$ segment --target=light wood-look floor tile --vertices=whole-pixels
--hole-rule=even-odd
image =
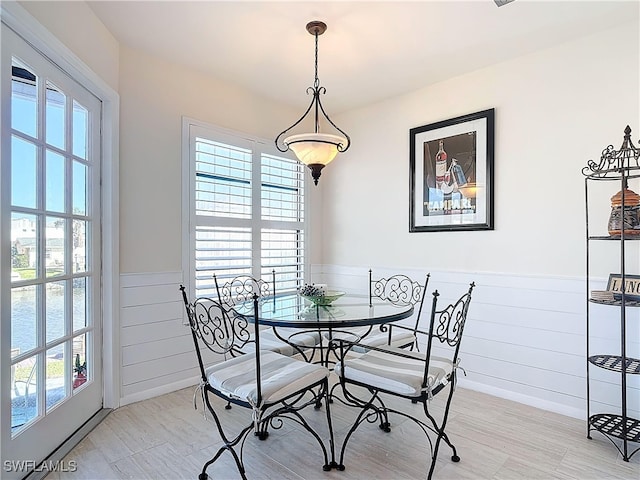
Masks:
[[[442,443],[434,476],[435,480],[455,479],[528,480],[599,480],[603,479],[640,480],[640,452],[629,462],[623,462],[614,447],[600,435],[594,434],[593,441],[586,438],[585,422],[465,389],[459,388],[454,395],[447,431],[461,458],[459,463],[450,462],[451,449]],[[149,400],[125,406],[113,412],[65,458],[65,463],[74,459],[79,469],[75,472],[49,474],[47,480],[196,479],[203,465],[222,444],[213,423],[204,420],[200,400],[196,411],[193,407],[193,388],[188,388]],[[375,424],[361,426],[350,441],[345,458],[346,471],[323,472],[321,451],[314,439],[297,424],[285,424],[280,430],[273,430],[266,442],[249,435],[244,451],[248,479],[297,480],[424,479],[428,470],[428,441],[420,429],[404,417],[391,417],[392,431],[386,434]],[[356,411],[335,401],[330,405],[336,436],[336,456]],[[207,470],[212,479],[240,479],[231,455],[224,455]],[[238,407],[224,411],[224,402],[215,400],[225,424],[230,428],[243,426],[248,418],[247,411]],[[327,443],[328,435],[324,408],[317,411],[309,407],[305,415]],[[392,398],[388,405],[418,415],[422,407]],[[435,398],[430,409],[438,416],[442,414],[444,398]]]

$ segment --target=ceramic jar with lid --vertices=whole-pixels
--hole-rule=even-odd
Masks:
[[[640,195],[625,187],[624,192],[624,208],[622,204],[623,200],[623,191],[620,191],[611,198],[611,213],[609,218],[608,227],[609,234],[613,236],[620,236],[624,227],[624,236],[640,235]]]

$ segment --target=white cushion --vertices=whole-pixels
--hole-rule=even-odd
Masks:
[[[388,353],[371,350],[358,358],[348,359],[335,365],[334,371],[341,377],[344,363],[344,375],[346,379],[369,385],[375,388],[407,396],[421,396],[425,367],[425,354],[420,352],[412,352],[392,347],[384,347],[389,351],[401,352],[405,355],[409,355],[413,358],[402,357]],[[437,384],[446,382],[446,376],[452,372],[454,366],[450,360],[440,357],[432,357],[429,366],[428,383],[433,389]]]
[[[275,352],[287,356],[292,356],[301,352],[291,345],[284,342],[275,335],[271,328],[260,331],[260,346],[261,350],[266,350]],[[296,335],[292,340],[302,351],[315,346],[319,343],[319,333],[315,332],[304,332]],[[294,329],[278,329],[278,332],[282,338],[287,338],[291,335],[301,331]],[[255,351],[255,343],[249,343],[239,350],[244,353],[250,353]]]
[[[359,351],[363,352],[368,350],[365,346],[384,347],[388,346],[389,338],[388,333],[383,333],[381,332],[376,334],[367,336],[362,339],[359,345],[354,347],[353,351]],[[395,347],[407,347],[415,343],[416,339],[415,335],[409,331],[394,329],[392,333],[390,346]]]
[[[256,364],[255,353],[250,353],[224,361],[206,368],[206,375],[210,385],[230,397],[246,401],[255,406],[260,406],[277,402],[290,395],[328,377],[330,373],[328,369],[322,366],[305,362],[273,352],[264,350],[260,352],[261,370],[262,405],[256,405],[257,399]]]
[[[347,334],[338,332],[332,337],[338,339],[343,338],[348,341],[355,341],[353,335],[360,337],[359,345],[355,345],[350,351],[364,353],[370,350],[366,347],[371,346],[377,347],[388,346],[389,336],[388,332],[381,332],[375,329],[367,335],[368,327],[359,327],[346,329]],[[392,329],[392,333],[390,346],[395,347],[407,347],[415,343],[416,337],[413,332],[402,329]]]

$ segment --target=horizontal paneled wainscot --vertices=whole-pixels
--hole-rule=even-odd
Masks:
[[[472,280],[476,283],[461,347],[461,365],[467,373],[459,376],[459,384],[464,387],[573,417],[583,419],[586,413],[586,378],[585,283],[583,278],[530,276],[510,274],[436,271],[413,269],[394,269],[372,266],[375,278],[401,273],[422,282],[426,273],[431,273],[428,295],[437,289],[441,295],[438,302],[452,302],[462,294]],[[368,267],[359,267],[328,265],[315,265],[312,270],[313,281],[328,284],[340,290],[368,292]],[[605,313],[597,317],[603,320],[592,326],[593,353],[607,353],[620,351],[619,320]],[[620,409],[620,394],[614,378],[605,371],[596,371],[589,381],[598,383],[598,397],[591,400],[601,403],[604,410]],[[627,350],[638,352],[640,340],[640,309],[632,309],[628,314],[636,321],[628,321]],[[629,414],[637,418],[640,404],[640,383],[635,375],[630,379]],[[425,298],[425,309],[420,323],[427,324],[429,309]],[[605,289],[607,279],[601,279],[602,285],[593,287]]]
[[[184,324],[184,305],[178,288],[182,280],[182,272],[161,272],[163,273],[121,274],[121,289],[120,293],[121,307],[121,406],[146,399],[195,384],[198,380],[198,376],[190,331]]]
[[[436,289],[440,292],[439,304],[456,300],[472,280],[476,283],[461,349],[461,365],[467,373],[459,375],[459,384],[464,387],[573,417],[583,419],[586,412],[586,387],[585,284],[583,278],[529,276],[509,274],[394,269],[372,266],[375,278],[401,273],[423,282],[427,272],[431,274],[422,322],[426,324],[431,292]],[[121,275],[121,405],[153,397],[198,383],[198,375],[190,332],[184,324],[183,307],[178,289],[182,279],[182,272]],[[310,282],[329,284],[332,288],[368,295],[368,267],[313,265]],[[608,325],[606,311],[600,317],[603,321],[593,326],[591,334],[596,341],[593,351],[607,353],[618,351],[620,346],[619,330]],[[604,410],[619,408],[619,390],[606,371],[597,371],[589,381],[598,383],[598,398],[591,399],[602,404]],[[627,331],[627,349],[638,351],[640,340],[640,311],[632,310],[628,313],[637,321],[628,322],[632,331]],[[630,386],[629,415],[640,417],[640,384],[635,376]],[[602,279],[602,285],[596,288],[606,289],[606,279]]]

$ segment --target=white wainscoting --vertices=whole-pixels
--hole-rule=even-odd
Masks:
[[[432,273],[427,292],[440,291],[439,304],[453,301],[462,295],[472,281],[476,283],[461,348],[461,364],[468,376],[460,376],[458,385],[577,418],[586,418],[586,307],[584,278],[538,277],[512,274],[428,271],[413,269],[393,270],[373,266],[374,279],[400,273],[422,281],[427,273]],[[620,354],[620,315],[617,307],[596,306],[592,311],[591,340],[591,354]],[[368,289],[368,268],[362,268],[331,265],[313,265],[312,280],[317,283],[326,283],[337,289],[366,293]],[[592,401],[591,412],[618,411],[621,400],[618,374],[591,366],[590,376]],[[636,308],[627,317],[627,355],[637,357],[640,350],[640,322]],[[628,376],[629,394],[627,398],[628,414],[636,418],[640,415],[640,382],[638,376]],[[429,318],[423,313],[422,324]],[[598,288],[605,289],[605,279]],[[429,311],[426,298],[425,313]]]
[[[166,393],[195,384],[198,380],[197,365],[190,330],[184,323],[184,306],[179,289],[182,278],[182,272],[163,272],[159,273],[125,274],[120,276],[121,328],[121,393],[120,406]]]
[[[586,369],[585,280],[580,278],[538,277],[506,273],[430,272],[429,294],[436,289],[440,292],[439,303],[455,301],[468,288],[470,281],[476,283],[461,349],[462,365],[468,374],[460,377],[459,384],[464,387],[578,418],[586,418]],[[121,275],[121,405],[150,398],[198,383],[198,373],[189,329],[183,323],[183,306],[178,288],[182,280],[182,272]],[[620,348],[619,310],[613,307],[598,306],[593,311],[591,354],[605,353],[616,354]],[[334,288],[364,294],[368,293],[368,269],[329,265],[313,265],[311,281],[325,283]],[[591,367],[592,413],[618,410],[620,403],[619,374]],[[640,350],[640,318],[635,310],[627,315],[627,355],[637,357]],[[640,417],[640,378],[628,375],[629,394],[627,400],[629,416]],[[391,270],[373,266],[375,278],[401,273],[422,281],[428,272],[416,269]],[[601,285],[593,288],[605,288],[604,278]],[[422,323],[429,318],[423,315]]]

